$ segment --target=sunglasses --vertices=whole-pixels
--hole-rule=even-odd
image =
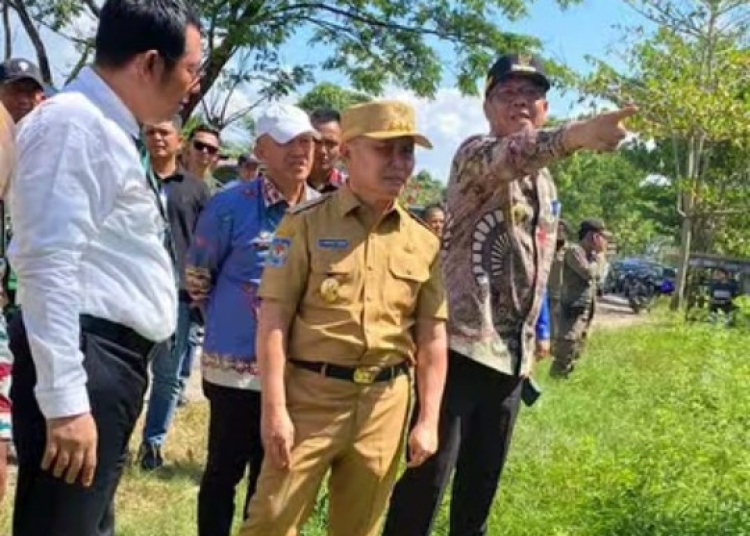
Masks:
[[[194,140],[192,144],[195,149],[200,152],[205,152],[209,154],[214,155],[218,153],[219,147],[214,146],[197,140]]]

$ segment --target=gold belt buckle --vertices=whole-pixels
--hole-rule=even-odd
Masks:
[[[353,380],[355,384],[364,385],[369,385],[373,383],[378,373],[376,370],[370,370],[369,368],[361,367],[357,367],[354,372],[353,376]]]

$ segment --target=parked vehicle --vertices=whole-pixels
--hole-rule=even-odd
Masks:
[[[651,273],[644,276],[633,280],[629,288],[627,297],[629,305],[635,314],[639,314],[642,310],[650,311],[659,292],[656,282]]]

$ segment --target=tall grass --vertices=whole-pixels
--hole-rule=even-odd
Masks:
[[[709,326],[667,323],[596,332],[582,362],[569,381],[549,381],[544,363],[536,373],[545,391],[537,406],[521,411],[510,458],[490,521],[490,536],[750,536],[750,335]],[[145,475],[134,469],[129,469],[118,496],[118,536],[190,536],[194,534],[197,487],[205,454],[206,405],[194,404],[180,412],[166,452],[171,466],[155,475]],[[321,501],[304,535],[325,535],[325,500]],[[447,504],[443,507],[434,534],[447,536]],[[8,534],[8,503],[2,517],[3,534]]]

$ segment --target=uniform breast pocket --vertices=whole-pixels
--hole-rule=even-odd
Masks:
[[[420,289],[428,280],[430,276],[429,267],[426,262],[413,255],[407,255],[401,256],[397,255],[392,257],[389,262],[389,269],[390,281],[384,291],[386,295],[386,302],[392,303],[403,311],[411,311],[415,308]]]
[[[308,292],[325,306],[347,306],[356,300],[359,287],[356,260],[351,256],[342,257],[336,256],[322,256],[318,258],[313,258],[311,265],[311,277]]]

